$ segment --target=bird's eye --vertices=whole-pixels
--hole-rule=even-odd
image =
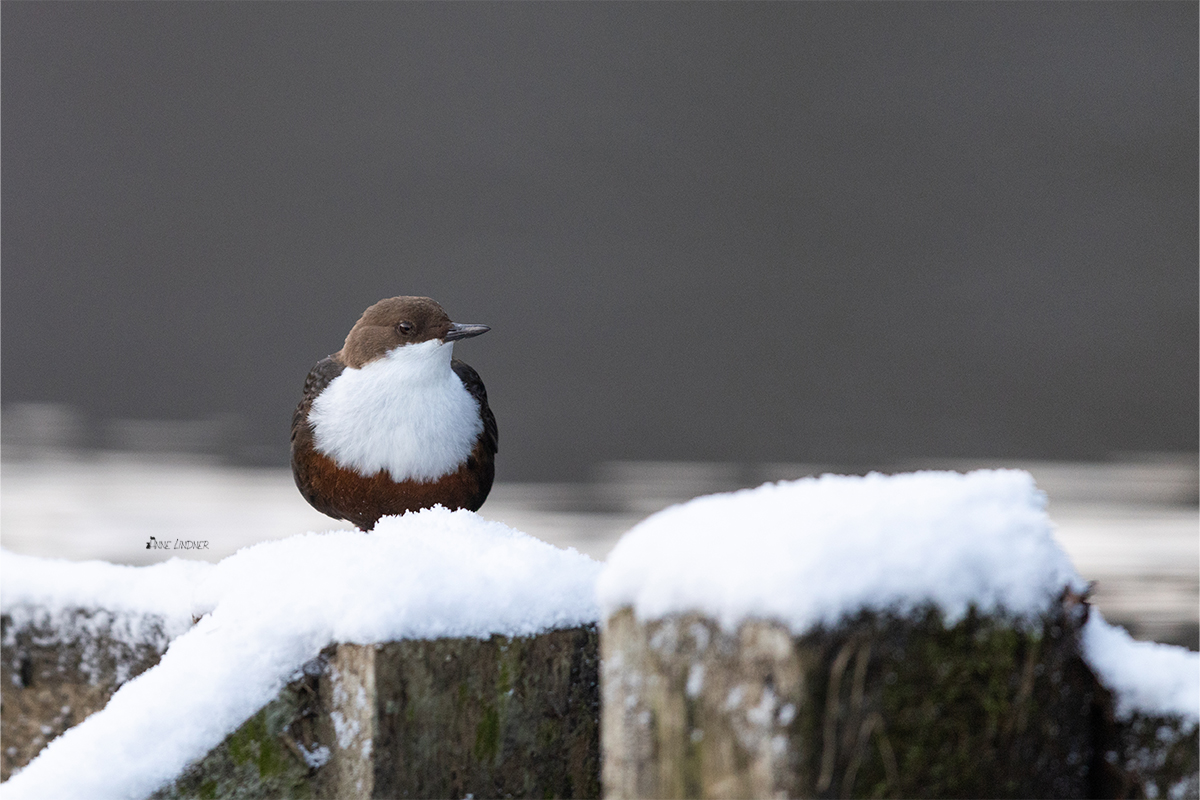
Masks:
[[[414,329],[414,325],[410,322],[406,321],[401,321],[396,326],[399,332],[403,335],[408,335],[412,333]]]

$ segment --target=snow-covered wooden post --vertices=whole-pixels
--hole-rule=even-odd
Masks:
[[[299,536],[246,549],[180,583],[177,594],[188,598],[187,628],[173,639],[158,663],[117,690],[104,708],[59,737],[4,785],[4,798],[195,797],[599,796],[598,610],[593,589],[600,565],[573,550],[562,550],[466,511],[431,510],[382,520],[370,535],[351,530]],[[92,564],[86,570],[108,574],[118,567]],[[102,607],[106,591],[89,599]]]
[[[211,796],[369,798],[491,796],[599,797],[598,633],[591,625],[516,637],[499,636],[403,640],[379,645],[332,645],[270,703],[152,798]]]
[[[0,740],[4,741],[0,780],[6,780],[14,770],[24,766],[52,739],[105,706],[112,694],[123,684],[156,664],[173,635],[168,622],[161,616],[91,608],[51,610],[37,606],[21,605],[6,609],[0,620],[3,642],[0,664]]]
[[[639,525],[618,544],[601,576],[603,784],[608,797],[927,796],[1111,796],[1134,789],[1195,795],[1197,692],[1197,658],[1179,648],[1168,648],[1166,671],[1186,685],[1181,694],[1160,704],[1159,728],[1173,732],[1157,753],[1159,774],[1144,749],[1139,772],[1131,766],[1130,739],[1102,722],[1112,698],[1089,666],[1088,642],[1109,628],[1081,601],[1086,589],[1052,537],[1042,498],[1025,472],[980,472],[965,476],[947,473],[851,478],[831,476],[697,500],[662,512]],[[1148,693],[1162,698],[1162,689],[1144,681]]]
[[[192,626],[188,599],[176,590],[209,565],[180,561],[144,568],[32,558],[4,552],[3,567],[0,662],[0,738],[3,742],[0,781],[29,762],[51,740],[104,707],[115,690],[156,664],[171,640]]]

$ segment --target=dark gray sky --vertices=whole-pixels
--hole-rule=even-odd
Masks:
[[[311,363],[335,349],[366,305],[397,293],[435,296],[456,320],[491,324],[493,331],[456,349],[482,373],[501,427],[500,479],[578,477],[599,460],[622,458],[860,462],[919,456],[1104,457],[1115,452],[1198,448],[1197,3],[251,4],[4,3],[2,14],[2,402],[72,402],[94,418],[242,416],[248,439],[285,460],[289,417]]]

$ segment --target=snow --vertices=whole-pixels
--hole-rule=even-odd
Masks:
[[[1083,631],[1083,646],[1086,659],[1103,684],[1117,696],[1116,712],[1119,718],[1127,719],[1136,712],[1160,715],[1178,715],[1193,727],[1200,722],[1200,654],[1181,647],[1135,640],[1122,628],[1108,624],[1096,608],[1092,608]]]
[[[209,563],[175,558],[155,566],[135,567],[99,561],[74,562],[60,559],[44,559],[0,551],[0,605],[7,614],[22,607],[34,607],[52,614],[79,608],[102,608],[106,611],[161,615],[175,625],[191,625],[191,596],[193,587],[215,567]]]
[[[627,605],[643,620],[689,611],[702,611],[731,631],[748,618],[777,619],[799,634],[819,624],[834,624],[846,613],[864,609],[904,611],[929,602],[938,605],[951,623],[961,618],[972,604],[984,612],[998,611],[1031,621],[1048,609],[1068,585],[1082,592],[1084,584],[1053,536],[1045,499],[1028,473],[1009,469],[968,473],[922,472],[890,476],[822,476],[699,498],[655,514],[632,529],[613,550],[598,583],[598,596],[606,616]]]
[[[573,550],[561,550],[470,512],[437,508],[381,520],[372,533],[345,531],[306,534],[245,549],[214,566],[192,564],[196,572],[179,573],[177,586],[164,586],[164,601],[178,613],[188,589],[187,613],[205,616],[171,643],[159,664],[122,686],[102,710],[49,744],[33,762],[3,785],[5,799],[144,797],[174,777],[269,701],[297,671],[331,641],[365,644],[408,638],[515,636],[595,622],[599,616],[592,589],[600,564]],[[63,602],[102,598],[104,589],[143,609],[153,608],[152,598],[137,585],[166,578],[168,565],[128,569],[127,576],[151,574],[148,580],[131,579],[127,588],[116,585],[110,565],[73,564],[86,586],[76,592],[47,565],[47,589],[38,589],[32,579],[11,597],[48,597]],[[11,600],[6,565],[5,598]]]
[[[213,566],[208,563],[175,559],[150,567],[139,568],[97,561],[83,562],[34,558],[0,550],[0,607],[11,622],[3,634],[6,647],[14,644],[18,632],[32,626],[39,631],[39,641],[44,641],[46,631],[53,631],[57,641],[64,644],[83,643],[79,670],[89,674],[98,675],[103,662],[115,660],[118,665],[117,682],[123,681],[128,664],[121,658],[127,647],[150,646],[162,653],[172,639],[191,628],[191,590]]]

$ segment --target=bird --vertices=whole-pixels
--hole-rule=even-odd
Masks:
[[[342,349],[318,361],[308,375],[291,425],[291,464],[296,487],[311,506],[332,518],[349,521],[363,531],[371,531],[380,518],[437,506],[478,511],[492,488],[499,434],[483,382],[471,366],[453,357],[454,343],[490,331],[487,325],[453,323],[441,305],[428,297],[400,296],[381,300],[366,309],[347,335]]]

